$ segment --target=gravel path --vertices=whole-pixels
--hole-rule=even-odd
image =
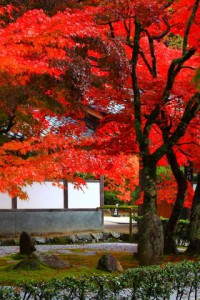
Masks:
[[[123,243],[92,243],[92,244],[64,245],[36,245],[36,249],[41,252],[56,251],[62,250],[62,252],[72,249],[91,249],[96,250],[115,251],[130,252],[132,253],[137,252],[137,244]],[[18,253],[19,251],[19,246],[0,246],[0,256],[10,255],[11,254]]]

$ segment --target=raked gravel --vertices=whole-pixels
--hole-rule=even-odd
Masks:
[[[116,251],[129,252],[133,253],[137,252],[137,244],[125,243],[91,243],[89,244],[76,244],[68,245],[70,244],[64,245],[35,245],[37,251],[45,252],[52,251],[56,251],[63,250],[61,251],[67,250],[65,251],[72,249],[91,249],[95,250]],[[19,251],[19,246],[0,246],[0,256],[10,255],[11,254],[18,253]]]

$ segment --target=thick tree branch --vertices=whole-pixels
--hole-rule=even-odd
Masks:
[[[176,77],[182,68],[183,64],[193,56],[196,51],[196,48],[190,48],[184,55],[179,58],[175,59],[172,61],[168,70],[167,82],[164,90],[162,98],[163,100],[163,104],[166,104],[167,102],[172,88]]]
[[[134,104],[135,124],[135,128],[137,141],[139,142],[139,147],[143,147],[144,140],[142,134],[142,126],[141,109],[140,96],[140,92],[138,84],[137,70],[137,66],[140,48],[140,44],[141,28],[140,24],[137,20],[137,18],[135,18],[135,31],[133,44],[132,59],[131,61],[132,65],[132,74],[131,72],[133,91],[134,95],[134,99],[133,106]]]
[[[178,187],[176,198],[172,212],[168,222],[165,228],[165,233],[164,250],[165,254],[177,253],[177,249],[174,237],[178,222],[180,218],[183,207],[186,192],[188,183],[178,163],[176,155],[172,147],[166,154],[168,162],[169,162],[172,172],[176,180]]]
[[[184,114],[183,115],[179,123],[179,124],[173,133],[169,140],[170,144],[176,144],[179,139],[184,135],[188,126],[190,122],[197,114],[200,110],[200,92],[197,92],[188,102],[185,108]]]
[[[144,127],[143,134],[146,136],[148,136],[150,132],[151,128],[151,127],[155,122],[155,121],[159,115],[160,111],[160,109],[159,105],[156,105],[154,109],[151,111],[150,115],[149,115]]]
[[[190,122],[197,114],[200,110],[200,92],[197,92],[188,102],[185,108],[184,112],[180,121],[178,125],[170,137],[169,136],[168,140],[166,136],[165,141],[162,146],[157,149],[152,155],[153,160],[155,161],[159,161],[159,159],[165,155],[172,147],[172,146],[176,144],[180,138],[184,135]]]
[[[200,197],[200,173],[198,173],[197,176],[197,185],[195,191],[194,197],[193,198],[191,211],[190,222],[190,230],[189,235],[190,243],[187,249],[187,253],[194,255],[199,255],[200,250],[199,247],[199,220],[200,214],[199,216]]]

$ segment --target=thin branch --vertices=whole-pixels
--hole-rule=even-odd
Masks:
[[[10,130],[15,124],[14,119],[15,119],[15,115],[14,112],[8,120],[8,124],[4,126],[1,127],[3,127],[0,131],[0,135],[5,134],[7,134]]]
[[[130,36],[131,30],[130,25],[131,27],[130,20],[129,18],[129,22],[128,26],[125,19],[123,22],[124,26],[127,33],[128,40],[130,40]]]
[[[169,32],[171,28],[171,27],[167,19],[165,18],[163,18],[163,20],[166,26],[166,30],[161,34],[157,36],[152,36],[153,41],[154,40],[158,40],[161,39],[166,36]]]
[[[111,36],[113,38],[115,38],[115,35],[113,26],[111,21],[109,21],[108,24],[110,28]]]
[[[167,1],[169,2],[164,5],[164,9],[165,9],[171,6],[174,2],[174,0],[169,0],[171,1]]]
[[[194,21],[194,19],[196,15],[197,10],[200,2],[200,0],[196,0],[193,7],[192,12],[189,19],[188,20],[184,36],[183,42],[183,46],[182,51],[183,55],[186,54],[187,51],[188,39],[191,27]]]
[[[113,21],[109,20],[105,22],[98,22],[98,25],[109,25],[109,23],[112,23],[110,24],[115,23],[120,21],[120,19],[115,19],[117,20],[111,20]]]
[[[180,152],[187,157],[188,161],[189,159],[190,157],[190,159],[194,156],[190,154],[185,152],[184,150],[178,147],[178,151]]]
[[[190,69],[195,71],[196,69],[196,68],[189,66],[182,66],[181,69]]]
[[[99,58],[89,55],[88,58],[89,59],[95,62],[99,62]]]
[[[156,61],[154,45],[153,39],[149,33],[148,30],[143,30],[146,34],[148,38],[150,51],[152,63],[152,65],[151,67],[149,63],[148,63],[146,58],[145,57],[144,53],[142,54],[140,53],[151,74],[154,77],[152,78],[156,78],[157,76],[157,72]]]
[[[132,44],[130,39],[131,35],[131,21],[129,17],[129,23],[127,26],[126,20],[123,21],[125,30],[126,30],[127,34],[126,40],[126,44],[133,49],[133,44]]]
[[[143,51],[140,50],[139,53],[143,60],[149,71],[153,78],[155,78],[156,77],[153,70],[148,61]]]
[[[192,145],[190,144],[200,147],[200,144],[196,142],[192,141],[193,142],[187,142],[179,143],[175,144],[178,146],[187,145]]]

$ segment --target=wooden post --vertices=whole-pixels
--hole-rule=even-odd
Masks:
[[[100,177],[100,206],[103,206],[104,204],[104,177],[102,174]]]
[[[64,207],[62,208],[67,209],[68,209],[68,183],[65,179],[64,182],[64,188],[63,195],[64,199],[63,203],[64,201],[63,205]]]
[[[132,233],[133,235],[132,228],[132,208],[130,208],[129,211],[129,242],[132,242]]]
[[[15,210],[17,209],[17,197],[13,197],[15,198],[12,198],[12,209]]]

